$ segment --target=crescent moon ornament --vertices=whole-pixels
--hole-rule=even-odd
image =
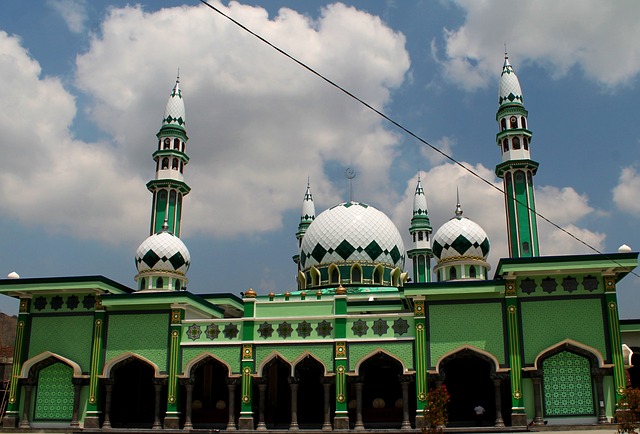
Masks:
[[[345,171],[345,177],[350,180],[354,179],[356,176],[356,172],[355,170],[351,168],[347,168]]]

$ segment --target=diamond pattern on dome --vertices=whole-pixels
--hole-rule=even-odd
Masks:
[[[516,102],[522,104],[523,100],[521,87],[515,72],[509,62],[505,58],[505,62],[500,79],[499,86],[499,105],[509,102],[511,103]]]
[[[147,264],[149,268],[153,268],[155,265],[160,259],[160,257],[152,250],[148,250],[141,259],[145,264]]]
[[[185,116],[185,107],[178,81],[176,83],[169,98],[165,109],[163,121],[163,125],[170,124],[184,126],[186,117]]]
[[[454,217],[443,225],[435,234],[432,241],[432,250],[435,256],[440,260],[452,257],[463,256],[486,259],[490,249],[490,244],[487,235],[479,225],[465,217],[458,218]]]
[[[180,252],[176,252],[169,260],[171,263],[174,269],[177,269],[184,265],[186,261]]]
[[[383,252],[383,251],[375,240],[374,240],[364,249],[371,259],[375,261]]]
[[[139,272],[151,270],[176,271],[185,274],[190,266],[190,255],[188,250],[184,244],[179,238],[168,232],[160,232],[149,237],[140,245],[136,252],[136,265]]]
[[[398,262],[402,257],[402,256],[397,246],[394,246],[392,250],[389,253],[391,257],[394,262]]]
[[[454,249],[461,255],[463,255],[469,248],[473,246],[472,242],[471,242],[462,234],[460,234],[449,247],[445,245],[446,248],[450,247]]]
[[[356,250],[347,240],[343,240],[338,246],[335,250],[336,253],[345,260],[349,258],[354,251]]]
[[[319,244],[317,244],[314,248],[311,254],[311,258],[312,257],[319,263],[321,262],[327,252],[327,250]]]

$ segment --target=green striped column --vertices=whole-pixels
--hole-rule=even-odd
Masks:
[[[254,345],[250,343],[242,344],[241,365],[241,402],[240,417],[238,423],[238,430],[254,430],[254,422],[252,406],[253,400],[252,394],[253,386],[253,375],[255,371]],[[244,315],[245,321],[243,325],[243,342],[254,342],[255,310],[255,292],[251,289],[245,294],[244,303]]]
[[[348,406],[348,388],[347,377],[348,367],[346,335],[347,300],[345,288],[341,286],[336,289],[336,294],[334,298],[335,308],[335,354],[334,363],[335,375],[336,407],[334,421],[334,429],[349,429]]]
[[[626,391],[626,377],[625,372],[619,321],[619,315],[617,301],[616,286],[615,277],[611,276],[604,277],[605,287],[605,299],[607,306],[607,313],[609,328],[609,333],[610,351],[612,356],[614,380],[616,397],[616,404],[623,397]]]
[[[84,424],[84,428],[100,428],[100,389],[99,380],[103,370],[104,364],[103,354],[104,350],[105,324],[105,310],[96,310],[94,314],[93,335],[91,353],[91,363],[89,385],[89,393]]]
[[[512,426],[527,426],[527,421],[525,411],[522,384],[522,365],[520,345],[519,315],[516,292],[516,281],[508,280],[505,284],[505,301],[507,321],[507,330],[511,387],[512,413]]]
[[[179,429],[179,420],[180,416],[179,411],[179,381],[178,376],[181,372],[181,350],[180,345],[181,341],[182,321],[184,317],[184,309],[172,309],[171,314],[169,345],[169,369],[167,383],[167,404],[166,415],[164,421],[164,429]]]
[[[424,426],[424,409],[427,401],[428,385],[427,379],[428,373],[426,335],[426,327],[425,304],[424,300],[415,300],[414,305],[415,339],[416,382],[416,427],[420,427]]]
[[[19,313],[16,328],[16,337],[13,355],[13,362],[10,382],[9,387],[9,394],[7,404],[7,409],[2,422],[3,427],[17,427],[19,419],[20,393],[19,379],[22,367],[28,353],[30,331],[31,325],[30,310],[31,300],[26,298],[20,299]]]

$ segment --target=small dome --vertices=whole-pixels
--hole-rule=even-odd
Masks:
[[[451,219],[442,226],[435,234],[433,238],[432,250],[439,262],[443,260],[457,258],[486,260],[490,249],[490,244],[486,233],[478,224],[467,218],[462,216],[462,211],[456,211],[456,216]]]
[[[624,244],[618,248],[618,252],[622,253],[631,252],[632,250],[628,245]]]
[[[518,79],[512,66],[509,62],[506,55],[499,83],[499,106],[510,104],[523,104],[523,97],[521,87]]]
[[[335,206],[319,214],[308,227],[303,239],[300,252],[300,262],[303,269],[308,270],[313,266],[353,262],[381,264],[390,268],[403,267],[405,254],[404,246],[399,231],[392,221],[383,213],[372,206],[362,203],[350,201]]]
[[[167,231],[163,231],[150,236],[137,248],[135,259],[137,269],[139,273],[154,270],[159,270],[171,272],[176,272],[184,275],[188,271],[190,264],[190,254],[184,243],[176,236]]]

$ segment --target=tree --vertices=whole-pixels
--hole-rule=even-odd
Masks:
[[[426,424],[426,427],[422,429],[423,434],[441,434],[448,420],[447,408],[450,398],[446,386],[441,386],[429,391],[427,395],[427,404],[424,409],[424,416]]]

